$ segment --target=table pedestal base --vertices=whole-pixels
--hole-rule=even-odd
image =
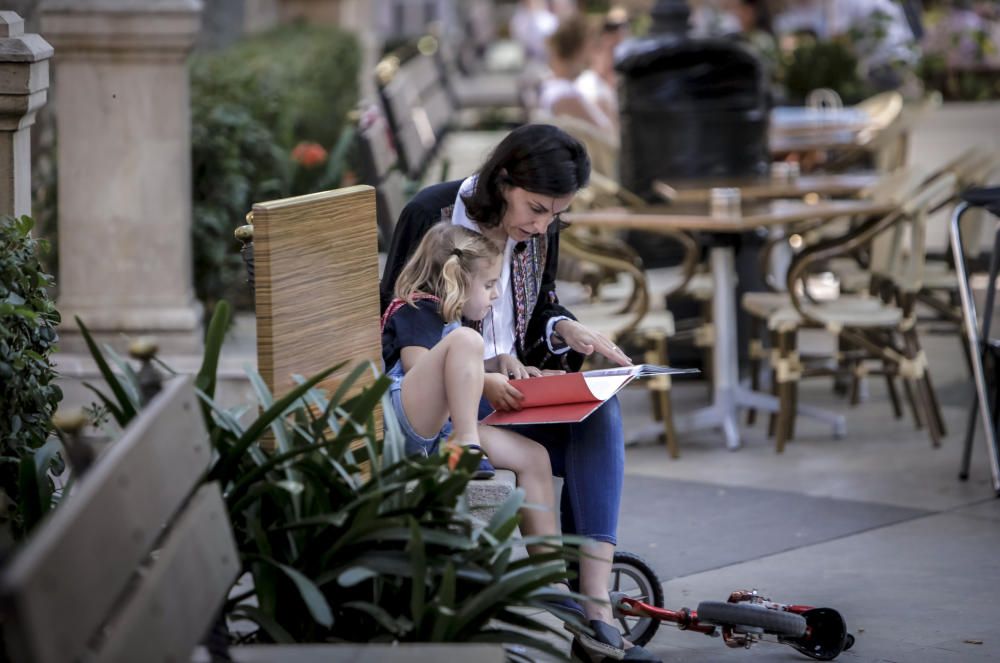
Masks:
[[[751,408],[768,413],[777,413],[779,408],[779,400],[772,395],[753,391],[742,385],[715,390],[712,404],[685,415],[678,415],[675,419],[675,429],[680,433],[711,429],[720,429],[730,450],[737,450],[742,445],[738,419],[742,410]],[[796,409],[797,415],[816,420],[831,425],[833,437],[840,439],[846,436],[847,428],[845,416],[814,406],[799,404]],[[653,423],[635,435],[634,441],[650,439],[654,439],[663,433],[662,423]]]

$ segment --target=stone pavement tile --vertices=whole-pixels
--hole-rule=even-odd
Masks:
[[[664,580],[741,562],[926,515],[925,511],[872,503],[807,496],[781,491],[692,482],[627,474],[619,523],[619,547],[643,556]]]
[[[994,498],[985,499],[979,503],[956,509],[950,513],[959,515],[989,519],[994,520],[1000,520],[1000,499]]]
[[[1000,581],[1000,528],[984,525],[983,519],[948,513],[924,517],[760,559],[669,581],[665,585],[668,607],[695,606],[699,600],[722,600],[734,589],[755,588],[776,600],[837,608],[845,616],[850,630],[858,635],[856,648],[841,655],[844,661],[977,661],[1000,660],[1000,604],[996,596]],[[688,634],[665,632],[654,638],[654,649],[670,661],[715,661],[732,655],[719,643]],[[767,646],[767,656],[755,656],[754,660],[807,660],[791,651]],[[965,640],[981,640],[984,644],[967,644]],[[763,654],[766,645],[760,645],[757,653]],[[681,644],[680,637],[695,638]]]
[[[932,448],[925,433],[914,429],[911,421],[895,421],[882,402],[866,402],[853,409],[816,384],[802,390],[800,401],[846,413],[848,421],[848,437],[834,440],[828,431],[814,422],[800,421],[795,439],[789,442],[783,455],[775,453],[773,440],[766,439],[766,417],[753,428],[743,427],[744,447],[732,452],[726,450],[720,435],[712,430],[680,437],[680,459],[670,459],[662,444],[644,444],[628,448],[626,473],[693,480],[723,485],[772,488],[816,496],[851,499],[931,510],[945,510],[974,503],[993,495],[985,446],[977,439],[969,481],[961,482],[957,477],[962,451],[962,410],[954,407],[944,409],[951,431],[938,449]],[[640,391],[627,391],[621,396],[626,433],[649,424],[648,396]],[[697,406],[705,393],[701,385],[679,386],[675,412],[680,413]]]

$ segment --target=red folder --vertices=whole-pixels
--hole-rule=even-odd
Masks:
[[[510,383],[524,395],[519,411],[495,411],[480,422],[492,425],[512,425],[550,423],[573,423],[582,421],[630,382],[638,377],[684,373],[695,373],[698,369],[675,369],[666,366],[642,365],[514,380]]]

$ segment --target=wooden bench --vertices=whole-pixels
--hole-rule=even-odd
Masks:
[[[10,660],[20,663],[63,663],[67,661],[92,661],[98,663],[174,663],[190,660],[197,644],[205,637],[242,567],[219,486],[199,483],[210,463],[211,448],[190,376],[173,378],[86,473],[77,480],[72,491],[15,555],[0,577],[4,634]],[[234,662],[308,663],[314,661],[413,661],[456,657],[460,660],[504,661],[500,645],[395,646],[387,645],[318,645],[241,646],[230,650]]]
[[[436,45],[431,53],[401,49],[383,58],[376,67],[375,76],[382,108],[392,132],[401,171],[413,181],[428,183],[469,175],[479,166],[486,155],[506,134],[506,130],[468,130],[469,124],[462,119],[459,97],[449,85]]]
[[[381,368],[381,344],[375,189],[361,184],[353,187],[253,205],[251,232],[256,310],[258,371],[276,399],[295,387],[294,375],[311,376],[345,359],[350,361],[318,386],[333,391],[359,361],[366,360]],[[513,491],[516,481],[512,472],[500,470],[493,480],[471,482],[466,493],[471,509],[486,520]],[[372,383],[376,376],[368,371],[357,384],[358,389]]]

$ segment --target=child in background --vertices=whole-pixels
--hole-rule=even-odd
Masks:
[[[427,455],[436,452],[441,439],[451,438],[456,443],[481,454],[479,469],[474,478],[491,478],[495,472],[492,464],[514,471],[528,503],[546,508],[523,509],[521,526],[523,535],[557,535],[552,474],[548,453],[541,444],[508,430],[479,425],[478,412],[486,370],[522,375],[538,374],[537,368],[529,371],[509,354],[484,361],[483,337],[474,329],[462,326],[462,319],[480,323],[491,311],[502,266],[502,251],[488,238],[467,228],[441,222],[429,230],[398,277],[394,299],[382,317],[383,360],[393,383],[389,390],[394,412],[406,439],[406,453]]]

